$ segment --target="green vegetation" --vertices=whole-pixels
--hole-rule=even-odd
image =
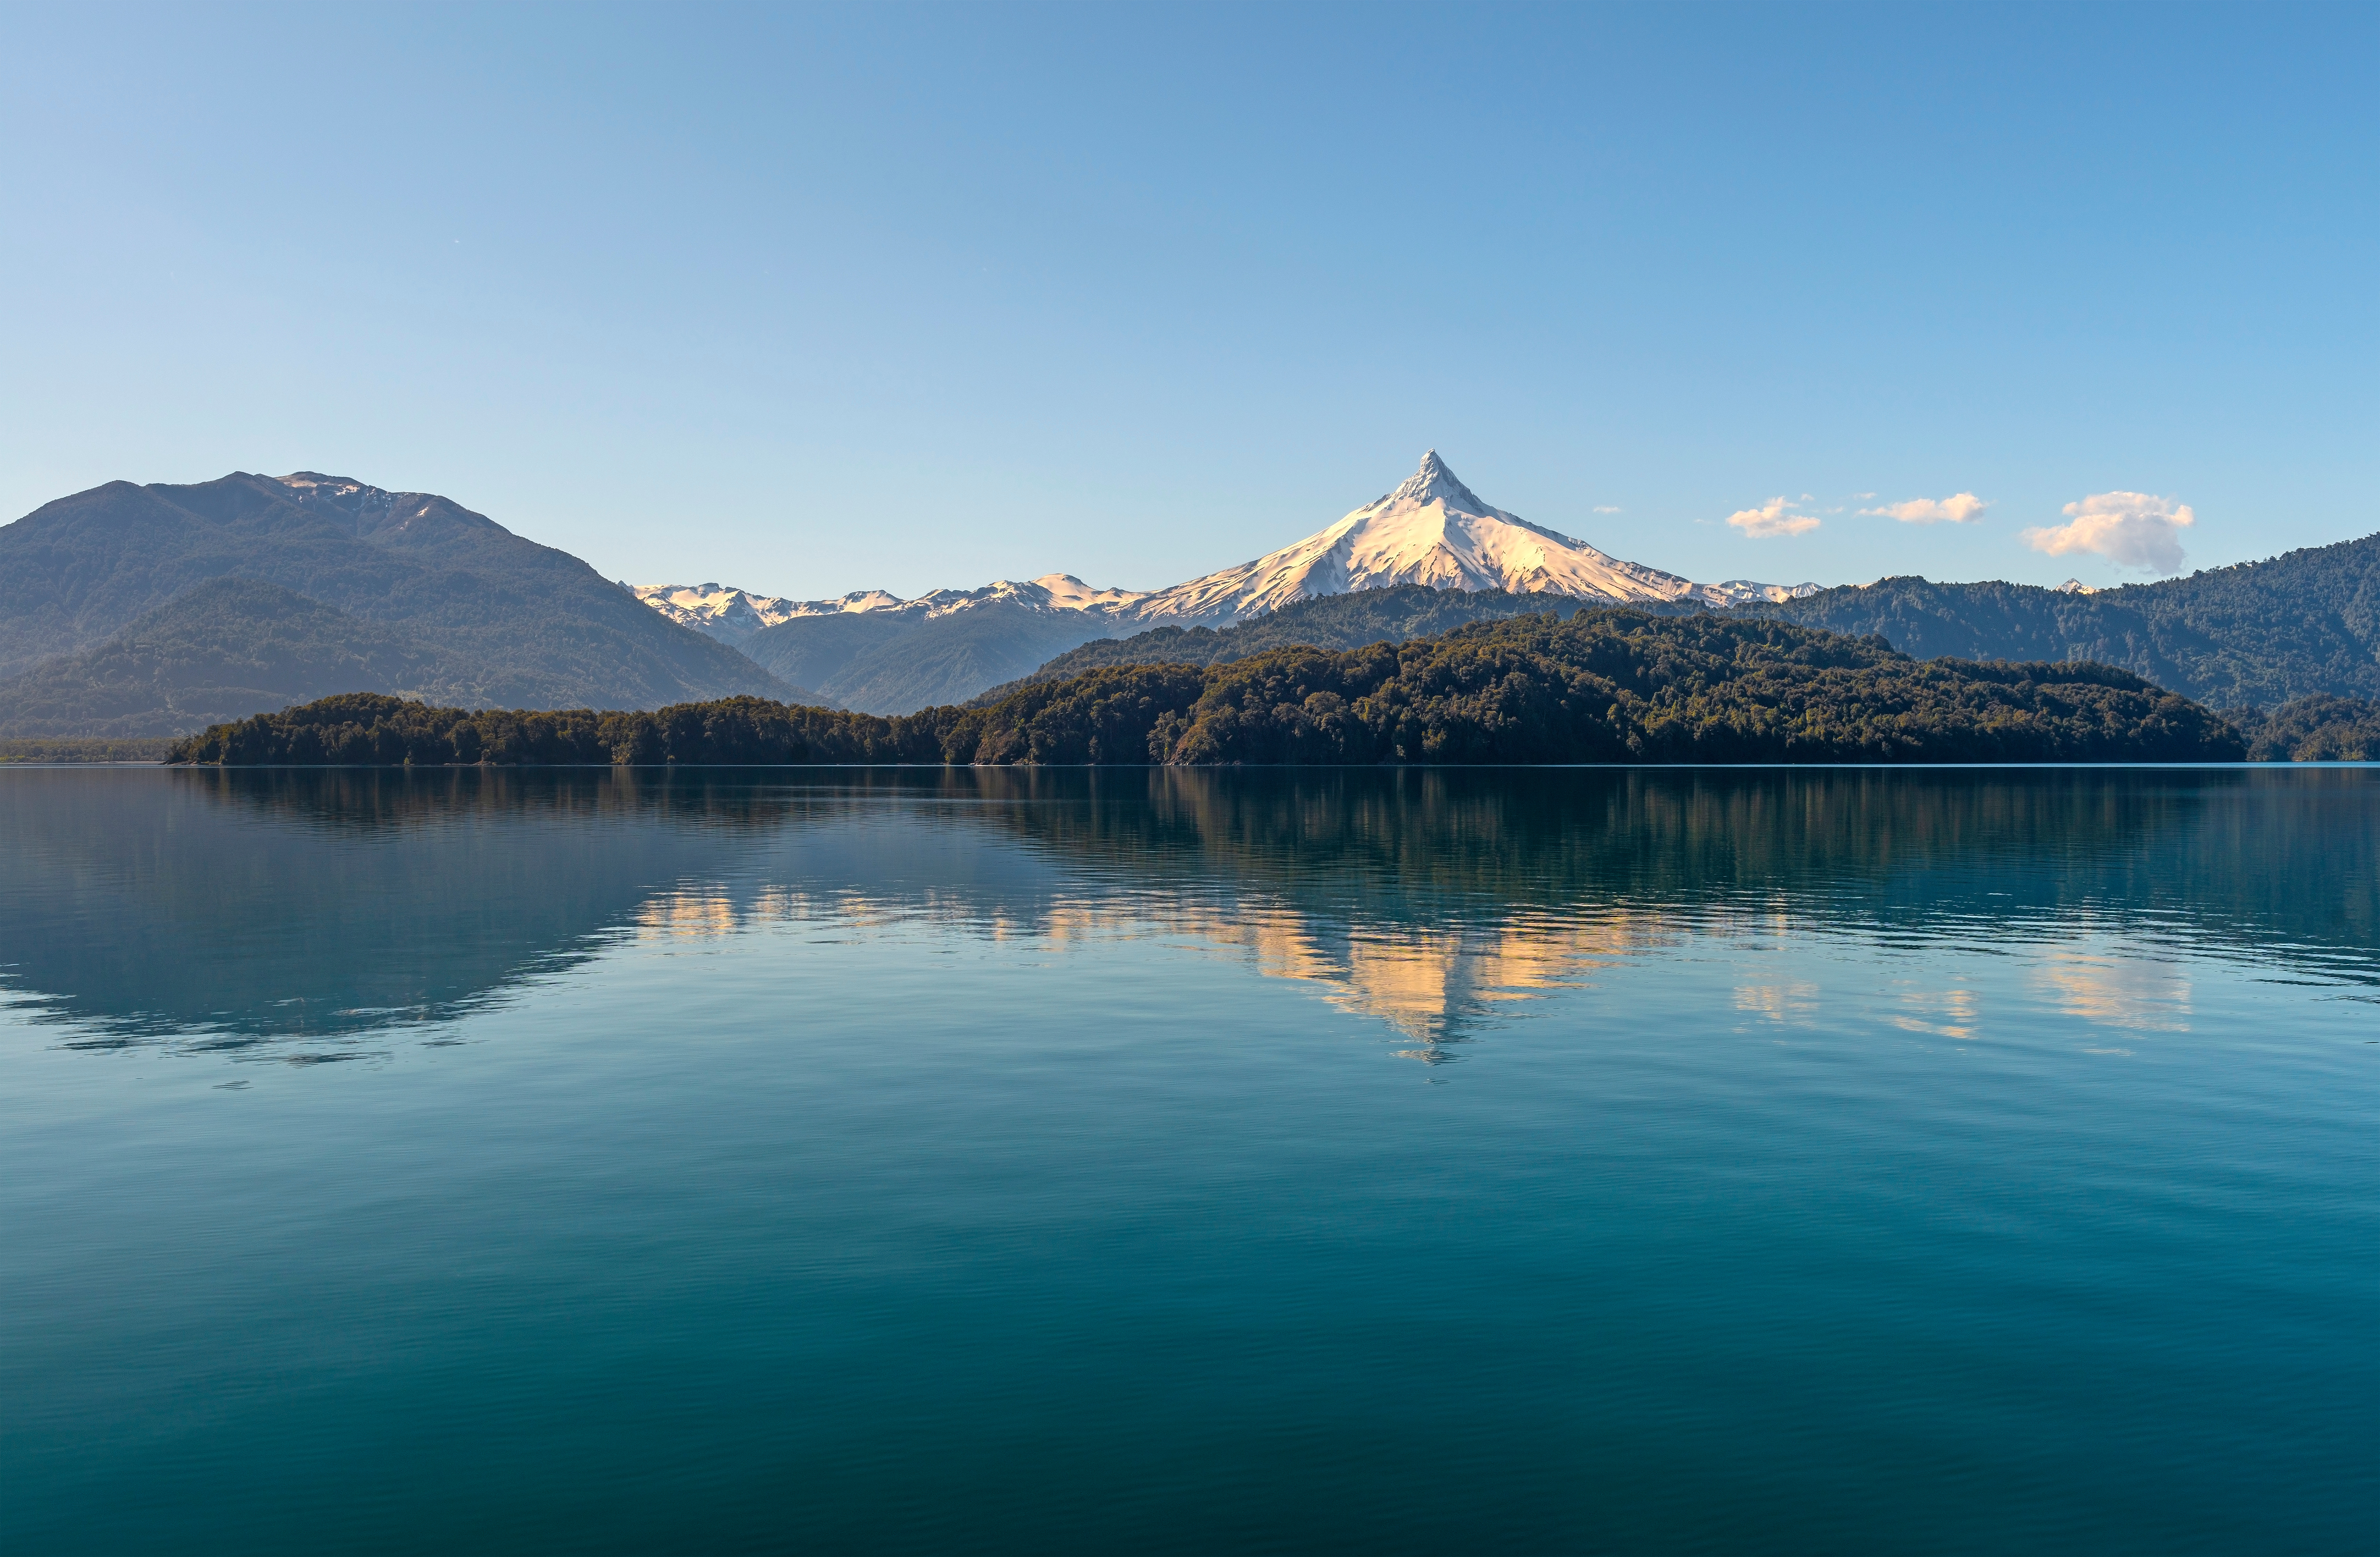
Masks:
[[[0,764],[77,765],[123,763],[160,763],[165,761],[175,742],[165,737],[114,739],[93,738],[0,739]]]
[[[1155,663],[1214,665],[1281,648],[1298,646],[1340,651],[1438,634],[1472,623],[1553,610],[1565,614],[1579,603],[1557,597],[1402,585],[1293,602],[1264,615],[1222,628],[1168,626],[1120,639],[1094,639],[1058,656],[1025,677],[993,688],[969,700],[989,707],[1026,686],[1069,678],[1096,669]]]
[[[257,711],[360,686],[431,691],[453,681],[451,663],[398,630],[368,623],[277,586],[225,578],[198,586],[97,648],[43,663],[0,687],[0,736],[178,736]]]
[[[1764,621],[1602,611],[1472,624],[1439,637],[1338,652],[1290,647],[1215,666],[1124,665],[1024,687],[988,708],[938,707],[894,718],[739,698],[641,712],[465,711],[355,694],[215,727],[176,747],[174,761],[239,765],[282,763],[1226,763],[2235,760],[2244,753],[2239,734],[2214,713],[2123,671],[2092,664],[1918,663],[1882,643]]]
[[[1879,633],[1905,653],[1984,660],[2087,660],[2119,666],[2215,706],[2269,706],[2316,694],[2380,699],[2380,534],[2356,541],[2144,585],[2079,594],[2004,583],[1941,584],[1916,578],[1890,578],[1870,586],[1832,590],[1794,601],[1739,608],[1742,614],[1858,635]]]
[[[440,700],[563,706],[582,701],[633,707],[742,693],[801,695],[726,646],[667,620],[568,553],[531,542],[441,496],[388,493],[325,478],[274,479],[239,473],[190,486],[113,483],[51,503],[0,530],[0,733],[15,735],[173,735],[338,687],[402,691]]]
[[[2249,742],[2249,760],[2267,761],[2380,760],[2380,701],[2318,695],[2298,699],[2273,710],[2234,710],[2226,713]]]
[[[980,767],[854,768],[789,785],[783,771],[726,768],[263,768],[182,771],[178,804],[160,805],[154,788],[26,772],[0,785],[0,837],[42,838],[42,848],[0,849],[0,941],[20,990],[48,991],[100,1045],[202,1031],[207,1042],[385,1028],[394,1011],[433,1021],[586,955],[589,939],[687,879],[759,895],[815,868],[804,850],[762,846],[850,822],[852,805],[938,821],[928,833],[1026,842],[1040,869],[921,873],[891,860],[867,887],[877,904],[962,911],[1030,928],[1081,910],[1081,876],[1160,889],[1232,921],[1246,904],[1293,916],[1315,941],[1406,929],[1441,935],[1451,919],[1563,934],[1590,924],[1800,897],[1806,911],[1852,926],[1999,922],[2130,903],[2149,932],[2182,920],[2243,952],[2301,969],[2311,957],[2368,979],[2380,933],[2380,830],[2338,825],[2363,774],[2301,771],[2253,797],[2258,825],[2241,826],[2246,789],[2277,775],[2212,769],[2181,784],[2105,768],[1370,768]],[[356,847],[393,834],[399,846],[382,857],[405,891],[357,892]],[[948,839],[918,837],[921,859]],[[392,943],[429,950],[393,959]]]

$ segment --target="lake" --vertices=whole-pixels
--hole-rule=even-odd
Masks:
[[[2372,1551],[2380,1532],[2380,770],[2264,769],[1375,770],[0,771],[0,1551],[43,1552]]]

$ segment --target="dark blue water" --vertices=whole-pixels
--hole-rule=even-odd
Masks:
[[[0,1551],[54,1552],[781,1551],[2373,1551],[2380,1527],[2380,772],[2328,771],[473,773],[0,772]]]

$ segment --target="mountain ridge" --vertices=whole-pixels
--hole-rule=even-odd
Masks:
[[[1612,556],[1585,542],[1487,505],[1430,449],[1413,475],[1380,497],[1312,534],[1246,563],[1155,590],[1096,588],[1072,574],[1050,573],[1024,581],[1001,579],[972,591],[941,588],[908,601],[881,589],[816,600],[767,596],[721,583],[627,585],[638,597],[677,622],[735,640],[797,618],[883,612],[934,616],[999,601],[1107,615],[1119,624],[1236,620],[1299,600],[1404,584],[1558,595],[1599,603],[1727,605],[1756,599],[1779,601],[1817,590],[1815,583],[1782,586],[1739,579],[1707,585]]]
[[[1220,627],[1163,626],[1128,638],[1093,639],[1066,651],[1023,676],[988,689],[970,699],[970,706],[988,706],[1020,689],[1094,670],[1139,664],[1175,663],[1207,666],[1226,663],[1276,649],[1297,646],[1339,652],[1382,642],[1398,643],[1476,622],[1544,613],[1566,615],[1592,606],[1562,597],[1464,590],[1408,584],[1299,601]],[[1642,604],[1632,608],[1662,614],[1698,608]]]
[[[170,667],[138,670],[120,653],[77,692],[67,662],[99,650],[192,590],[225,578],[274,587],[307,603],[277,605],[307,620],[292,629],[312,646],[305,653],[337,655],[319,636],[342,619],[367,624],[353,656],[360,667],[416,656],[443,665],[445,694],[511,706],[601,702],[654,706],[692,696],[797,692],[726,645],[665,620],[570,553],[518,537],[494,521],[438,494],[392,492],[309,470],[277,478],[239,472],[193,484],[109,482],[49,503],[0,529],[0,727],[41,721],[85,696],[128,733],[142,713],[114,699]],[[268,597],[254,596],[206,643],[203,620],[186,617],[173,624],[174,641],[205,683],[248,651]],[[151,724],[182,718],[162,687]]]
[[[1741,613],[1855,634],[1877,633],[1912,655],[1985,660],[2083,659],[2117,665],[2216,707],[2273,707],[2312,695],[2380,699],[2380,533],[2180,577],[2088,591],[1987,581],[1940,584],[1913,575],[1737,608]]]
[[[630,585],[648,606],[741,648],[763,666],[869,712],[891,713],[979,695],[986,687],[1029,675],[1050,657],[1093,641],[1163,626],[1222,627],[1310,600],[1409,586],[1526,595],[1552,602],[1670,607],[1789,599],[1819,588],[1733,581],[1710,586],[1625,560],[1487,504],[1431,449],[1401,484],[1316,532],[1251,561],[1152,591],[1097,588],[1068,573],[995,582],[975,590],[938,590],[907,602],[880,589],[809,602],[718,585]]]

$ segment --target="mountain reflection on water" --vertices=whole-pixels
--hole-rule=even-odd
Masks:
[[[2380,986],[2380,878],[2373,772],[2357,769],[915,771],[911,770],[20,772],[0,775],[0,988],[38,1020],[67,1025],[77,1047],[164,1041],[320,1061],[407,1027],[433,1029],[628,938],[720,938],[783,923],[846,934],[955,933],[1064,944],[1092,936],[1163,936],[1203,945],[1381,1023],[1402,1054],[1431,1061],[1550,991],[1593,982],[1598,968],[1695,937],[1810,934],[2028,949],[2029,977],[2053,1005],[2111,1028],[2186,1028],[2191,997],[2179,961],[2204,953],[2268,964],[2277,977]],[[1737,991],[1739,1010],[1783,1023],[1812,1004],[1808,983],[1783,976]],[[1906,1025],[1959,1037],[1961,991],[1932,991],[1912,1004]]]

